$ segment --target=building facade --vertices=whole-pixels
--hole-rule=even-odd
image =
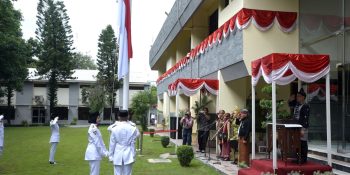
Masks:
[[[14,93],[12,100],[11,111],[11,124],[20,125],[25,123],[32,124],[42,124],[50,122],[49,114],[48,85],[47,80],[35,75],[35,69],[29,67],[29,78],[24,83],[22,91]],[[90,87],[96,83],[97,70],[75,70],[72,76],[76,79],[69,79],[64,82],[59,82],[57,93],[57,98],[56,115],[60,117],[60,124],[70,124],[75,118],[79,124],[88,124],[89,108],[86,101],[83,100],[82,92],[84,88]],[[131,103],[131,99],[134,94],[149,88],[149,83],[145,82],[130,82],[129,104]],[[7,110],[7,101],[5,96],[0,99],[0,113],[6,114]],[[103,111],[103,116],[104,122],[110,122],[111,107],[106,107]],[[120,90],[117,90],[116,102],[115,107],[119,108],[122,100],[119,94]]]
[[[267,0],[263,1],[249,0],[176,0],[150,51],[149,62],[151,68],[158,71],[160,77],[157,81],[158,99],[158,110],[162,111],[164,118],[170,121],[172,117],[176,117],[176,109],[180,110],[189,109],[200,99],[203,94],[199,92],[191,96],[187,96],[181,93],[178,99],[168,93],[168,86],[179,78],[202,79],[214,79],[219,81],[218,95],[207,95],[213,102],[208,106],[211,113],[216,113],[219,109],[223,109],[227,112],[232,112],[235,106],[251,108],[251,61],[273,53],[330,54],[331,86],[331,109],[332,145],[335,153],[350,152],[350,135],[347,131],[350,126],[349,85],[350,39],[349,35],[350,17],[350,2],[343,0]],[[326,131],[325,80],[323,79],[314,83],[294,82],[290,85],[278,86],[277,99],[287,101],[290,95],[296,92],[300,86],[307,90],[307,100],[311,107],[309,139],[312,146],[325,149]],[[261,98],[266,98],[260,90],[266,83],[260,80],[256,89],[257,107]],[[263,113],[257,108],[257,129],[264,118]],[[287,103],[283,108],[289,110]],[[197,132],[194,127],[193,132]]]

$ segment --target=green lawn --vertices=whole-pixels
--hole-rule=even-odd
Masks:
[[[61,141],[58,146],[55,159],[59,164],[53,165],[48,164],[49,148],[50,127],[7,127],[5,130],[4,154],[0,157],[0,175],[87,175],[89,172],[89,166],[87,161],[84,161],[84,156],[87,143],[87,128],[74,128],[60,127]],[[185,174],[198,175],[208,174],[213,175],[220,173],[196,160],[193,160],[190,167],[181,167],[176,159],[172,159],[172,163],[160,164],[151,164],[146,161],[150,158],[158,158],[161,153],[174,152],[174,147],[164,148],[161,145],[158,137],[151,138],[145,135],[143,154],[145,156],[138,157],[133,170],[133,175],[160,175],[164,174],[175,175],[181,175]],[[101,163],[101,175],[106,175],[113,174],[113,166],[105,158]],[[104,137],[105,143],[108,146],[109,135],[105,127],[101,127],[100,129]]]

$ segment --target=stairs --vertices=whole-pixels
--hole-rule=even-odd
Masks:
[[[332,163],[333,173],[339,175],[350,175],[350,156],[349,158],[346,154],[332,153]],[[320,163],[325,164],[327,164],[327,154],[324,150],[318,149],[309,149],[308,158],[309,160]]]
[[[251,163],[251,167],[249,168],[240,169],[238,172],[238,175],[262,175],[260,174],[265,173],[269,172],[272,173],[273,171],[272,166],[266,165],[266,163],[263,159],[263,161],[259,160],[252,160]]]
[[[278,168],[275,173],[277,173],[277,175],[286,175],[291,172],[294,171],[300,172],[305,175],[313,175],[314,172],[318,171],[323,172],[328,171],[332,171],[332,167],[318,163],[310,161],[309,161],[305,164],[301,165],[289,162],[285,163],[284,161],[278,159],[277,164]],[[264,173],[272,173],[273,171],[272,164],[272,160],[270,159],[262,159],[260,160],[252,160],[250,168],[242,169],[238,170],[238,175],[260,175]]]

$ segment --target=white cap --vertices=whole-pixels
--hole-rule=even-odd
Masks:
[[[0,115],[0,121],[5,117],[2,115]]]

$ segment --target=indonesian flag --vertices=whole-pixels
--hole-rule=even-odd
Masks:
[[[117,28],[117,36],[118,40],[117,40],[119,47],[118,71],[118,80],[119,80],[127,75],[129,71],[129,61],[132,57],[133,51],[132,53],[131,32],[131,0],[117,0],[118,7]]]

